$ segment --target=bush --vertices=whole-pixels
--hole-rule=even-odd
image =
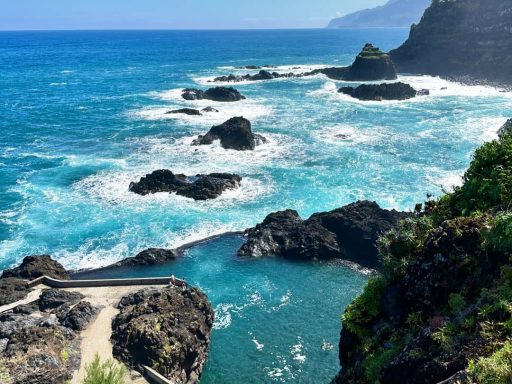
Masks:
[[[468,370],[473,379],[476,384],[508,384],[512,383],[512,343],[508,342],[499,350],[489,357],[480,359],[478,362],[474,363],[475,362],[470,363]]]
[[[498,252],[502,252],[503,253],[512,251],[512,213],[503,213],[495,217],[492,230],[491,230],[488,242],[492,249]]]
[[[476,211],[486,211],[497,208],[507,209],[512,203],[512,135],[508,135],[499,141],[495,141],[485,144],[476,151],[472,162],[468,170],[464,176],[464,183],[462,187],[456,189],[451,197],[452,208],[458,213],[465,216],[469,216]]]
[[[377,277],[369,281],[363,293],[355,299],[353,303],[348,307],[343,316],[343,326],[351,332],[358,336],[360,340],[364,340],[366,338],[371,336],[371,330],[366,325],[370,323],[380,312],[380,304],[383,293],[387,285],[386,280],[382,277]]]
[[[102,363],[98,354],[96,354],[92,363],[86,365],[86,376],[82,384],[124,384],[127,370],[123,365],[117,364],[112,358]]]
[[[378,240],[378,245],[380,257],[386,274],[391,278],[402,275],[405,271],[408,265],[417,258],[418,252],[423,248],[424,244],[434,227],[432,221],[429,216],[421,216],[419,217],[406,219],[401,221],[396,227],[387,233]]]

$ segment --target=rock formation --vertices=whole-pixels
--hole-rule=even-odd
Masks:
[[[339,92],[364,101],[400,100],[404,100],[416,97],[418,94],[425,95],[429,94],[428,90],[417,91],[409,85],[401,82],[395,83],[371,84],[364,84],[355,88],[351,87],[343,87],[339,89]]]
[[[381,209],[375,202],[361,201],[329,212],[315,214],[306,220],[301,219],[296,211],[290,210],[271,214],[260,224],[246,231],[247,242],[238,251],[240,256],[258,257],[265,256],[281,256],[289,258],[305,260],[322,260],[336,258],[352,261],[364,266],[374,268],[378,267],[376,242],[380,234],[389,230],[402,218],[408,215],[403,213]]]
[[[392,58],[400,72],[427,74],[453,77],[461,79],[467,78],[497,83],[512,84],[512,41],[511,37],[512,25],[512,3],[507,0],[457,0],[445,1],[435,0],[425,12],[419,24],[412,26],[408,40],[399,48],[390,52]]]
[[[202,114],[199,110],[195,109],[187,108],[181,108],[183,109],[172,110],[165,113],[168,114],[184,114],[192,116],[201,116]]]
[[[226,149],[243,150],[254,150],[257,145],[264,143],[267,141],[263,136],[255,134],[252,131],[250,121],[242,117],[234,117],[220,125],[212,127],[207,134],[198,136],[198,139],[193,142],[193,145],[210,145],[216,140],[220,140],[221,146]]]
[[[504,137],[512,132],[512,118],[508,120],[507,121],[498,131],[498,137],[499,135],[500,139],[504,138]]]
[[[113,352],[115,357],[132,368],[143,372],[143,366],[147,365],[174,382],[181,383],[193,384],[198,382],[205,362],[207,358],[211,331],[214,319],[214,313],[205,295],[195,288],[185,289],[174,287],[170,287],[162,290],[146,289],[130,295],[122,299],[119,305],[120,313],[113,321]]]
[[[139,253],[136,256],[127,258],[120,261],[107,268],[131,267],[136,266],[147,266],[161,264],[178,258],[177,252],[173,250],[163,249],[150,248]]]
[[[146,195],[161,192],[166,192],[170,193],[174,192],[178,195],[183,196],[197,200],[203,200],[214,199],[220,196],[224,191],[238,188],[242,179],[239,175],[223,173],[215,173],[207,175],[197,175],[193,177],[188,177],[182,174],[175,174],[169,170],[158,170],[141,178],[139,182],[132,182],[129,187],[130,191],[140,195]]]
[[[40,256],[29,256],[25,257],[21,265],[15,268],[4,270],[2,274],[2,278],[12,277],[30,280],[40,277],[44,275],[58,279],[69,279],[69,274],[62,265],[47,255],[42,255]]]
[[[211,88],[206,91],[195,89],[184,89],[182,95],[183,98],[187,100],[201,100],[205,99],[220,102],[232,102],[239,101],[245,99],[245,96],[241,95],[240,92],[233,88],[221,87],[214,87],[216,88]]]

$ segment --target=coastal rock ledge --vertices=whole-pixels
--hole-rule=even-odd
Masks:
[[[360,201],[332,211],[314,214],[308,220],[303,220],[295,210],[288,210],[269,214],[262,223],[253,228],[246,230],[247,242],[238,250],[238,255],[247,257],[278,256],[301,260],[323,260],[336,258],[351,261],[370,268],[377,268],[379,264],[377,254],[376,242],[380,234],[388,231],[401,219],[407,217],[407,213],[385,210],[379,207],[377,203],[368,201]]]
[[[129,187],[130,191],[140,195],[147,195],[162,192],[166,192],[170,193],[174,192],[178,195],[198,200],[205,200],[218,198],[224,191],[229,190],[237,189],[240,185],[242,179],[239,175],[224,173],[214,173],[207,175],[198,175],[191,177],[181,174],[175,174],[169,170],[158,170],[141,178],[139,182],[132,182]]]
[[[339,89],[339,93],[342,93],[363,101],[401,100],[405,100],[413,98],[417,96],[422,96],[429,95],[429,91],[424,89],[418,91],[408,84],[400,82],[394,83],[372,84],[363,84],[355,88],[353,87],[343,87]]]
[[[162,290],[146,289],[124,297],[119,304],[120,313],[113,321],[113,332],[112,337],[114,357],[140,372],[144,372],[144,365],[149,366],[173,382],[179,383],[194,384],[198,382],[205,362],[207,358],[210,341],[210,335],[214,319],[214,313],[205,295],[195,288],[185,289],[174,287],[170,287]]]

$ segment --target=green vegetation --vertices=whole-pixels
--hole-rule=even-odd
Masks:
[[[350,366],[360,367],[347,369],[347,382],[380,383],[384,372],[399,354],[413,368],[415,363],[419,369],[431,360],[457,358],[467,360],[467,370],[473,384],[512,384],[512,133],[478,148],[460,187],[436,200],[429,200],[415,216],[402,221],[398,226],[380,238],[378,244],[382,267],[382,275],[370,281],[364,291],[346,310],[343,316],[343,326],[352,345],[346,355]],[[386,306],[385,311],[380,307],[384,301]],[[417,293],[406,296],[412,290]]]
[[[1,359],[0,362],[0,383],[5,384],[10,384],[12,381],[8,370],[5,366],[3,361]]]
[[[489,357],[480,359],[478,362],[471,362],[468,369],[473,381],[477,384],[508,384],[512,383],[512,343],[508,342],[502,348]]]
[[[82,384],[124,384],[127,371],[123,365],[117,364],[114,360],[110,359],[102,363],[99,356],[100,355],[96,354],[93,362],[86,366],[86,376]]]

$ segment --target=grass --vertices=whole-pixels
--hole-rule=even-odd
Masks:
[[[471,362],[468,369],[469,373],[476,384],[508,384],[512,383],[512,343],[508,342],[499,350],[489,357],[485,358],[481,358],[478,362]]]
[[[124,384],[127,373],[127,369],[123,366],[110,359],[102,363],[99,356],[97,353],[94,359],[91,363],[86,365],[86,376],[82,384]]]

